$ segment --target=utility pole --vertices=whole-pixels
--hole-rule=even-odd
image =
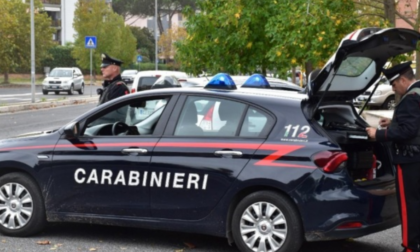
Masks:
[[[31,89],[32,99],[32,103],[35,103],[35,40],[34,31],[35,33],[34,24],[34,4],[33,0],[30,0],[30,18],[31,26],[30,24],[31,30],[31,76]]]

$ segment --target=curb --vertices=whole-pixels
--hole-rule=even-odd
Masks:
[[[63,100],[51,101],[35,103],[28,103],[12,105],[1,107],[0,108],[0,114],[3,113],[11,113],[28,110],[34,110],[41,109],[52,108],[60,106],[72,105],[89,103],[98,102],[98,97],[89,97],[91,98],[71,99]]]

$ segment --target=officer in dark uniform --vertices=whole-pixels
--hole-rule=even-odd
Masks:
[[[397,166],[396,176],[396,180],[398,203],[400,212],[402,232],[402,245],[404,248],[403,252],[420,251],[420,81],[416,81],[414,75],[412,68],[410,66],[411,62],[406,62],[385,70],[383,72],[392,86],[395,93],[401,95],[401,99],[399,103],[395,108],[392,120],[386,119],[381,119],[379,125],[385,129],[378,129],[371,127],[366,128],[369,137],[378,141],[391,141],[392,145],[393,163]]]
[[[104,79],[103,88],[97,90],[97,92],[100,96],[98,105],[99,105],[116,98],[126,94],[129,94],[129,90],[126,84],[122,80],[120,73],[120,67],[123,62],[117,59],[111,57],[106,54],[102,54],[102,58],[101,71]]]

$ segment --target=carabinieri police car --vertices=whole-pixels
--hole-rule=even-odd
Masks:
[[[297,252],[303,242],[358,237],[399,225],[393,170],[389,151],[386,145],[368,140],[365,130],[367,123],[356,111],[351,101],[362,93],[380,77],[382,68],[390,57],[413,51],[416,47],[420,34],[414,30],[369,28],[356,31],[344,38],[335,54],[317,74],[310,74],[307,93],[271,90],[263,76],[255,75],[240,88],[225,74],[216,75],[204,89],[174,88],[151,90],[128,95],[106,103],[82,115],[58,130],[0,140],[0,233],[12,236],[26,236],[35,234],[44,228],[47,222],[81,222],[191,232],[226,237],[242,251],[266,251]]]

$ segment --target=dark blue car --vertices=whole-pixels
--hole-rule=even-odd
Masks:
[[[399,221],[394,182],[394,170],[387,145],[369,140],[364,129],[368,124],[357,113],[351,101],[366,90],[380,76],[382,67],[390,57],[413,51],[420,36],[418,32],[406,29],[363,29],[348,35],[342,42],[337,52],[317,75],[310,75],[307,93],[258,88],[238,88],[226,73],[218,75],[204,88],[174,88],[150,90],[124,96],[104,104],[82,115],[58,130],[21,136],[0,141],[0,233],[12,236],[29,236],[41,231],[48,222],[79,222],[191,232],[225,237],[242,251],[270,251],[297,252],[304,241],[328,240],[362,236],[398,225]]]

